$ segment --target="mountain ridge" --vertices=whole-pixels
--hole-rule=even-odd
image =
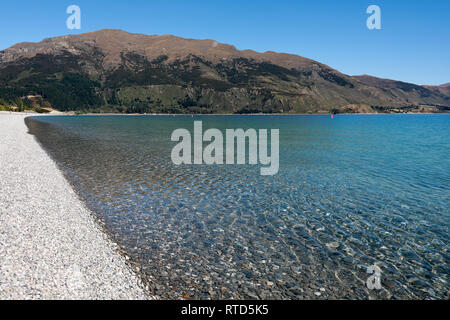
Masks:
[[[450,107],[449,87],[421,86],[404,82],[367,76],[348,76],[322,63],[296,55],[269,51],[238,50],[234,46],[209,39],[187,39],[171,35],[153,35],[135,34],[115,29],[105,29],[88,33],[50,38],[37,42],[22,42],[0,51],[0,97],[9,101],[31,94],[40,95],[57,109],[126,112],[217,113],[290,112],[294,113],[315,112],[448,112]]]

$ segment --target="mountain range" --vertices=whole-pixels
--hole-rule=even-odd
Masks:
[[[26,42],[20,43],[0,52],[0,99],[12,101],[29,96],[38,97],[53,108],[63,111],[148,113],[283,113],[368,112],[450,112],[450,84],[439,86],[425,86],[368,76],[349,76],[319,62],[296,55],[269,51],[262,53],[249,50],[237,50],[234,46],[210,40],[186,39],[170,35],[153,35],[133,34],[118,30],[107,29],[83,34],[49,38],[37,43]]]

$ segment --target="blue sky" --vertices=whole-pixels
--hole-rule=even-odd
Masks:
[[[202,39],[208,38],[235,45],[238,49],[269,50],[292,53],[319,61],[350,75],[366,74],[420,84],[442,84],[450,81],[450,0],[418,1],[395,0],[385,1],[338,0],[292,1],[287,0],[267,1],[242,1],[228,0],[190,1],[134,0],[122,1],[86,0],[16,1],[2,1],[0,25],[0,49],[4,49],[18,42],[27,41],[37,41],[54,36],[87,32],[105,28],[116,28],[131,32],[150,34],[172,34],[183,37]],[[67,30],[66,25],[66,8],[73,4],[80,6],[82,15],[82,30]],[[381,30],[368,30],[366,26],[366,8],[373,3],[381,8]]]

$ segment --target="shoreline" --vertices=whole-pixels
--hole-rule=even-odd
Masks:
[[[446,115],[446,114],[450,115],[450,112],[445,112],[401,113],[339,113],[335,114],[329,113],[258,113],[246,114],[224,113],[198,114],[184,114],[162,113],[145,113],[141,114],[135,113],[131,114],[121,113],[93,113],[77,114],[70,112],[63,112],[42,114],[29,112],[25,113],[11,112],[11,114],[25,114],[28,116],[97,116],[175,116],[187,116],[185,117],[194,116],[329,116],[331,115],[336,116],[347,115],[345,116],[374,115]],[[3,112],[7,113],[9,111],[0,111],[0,115]]]
[[[92,213],[79,198],[54,161],[41,146],[33,135],[29,134],[24,119],[34,114],[0,112],[0,280],[0,299],[93,299],[97,300],[110,299],[148,299],[155,298],[148,295],[138,274],[134,272],[126,257],[121,254],[118,246],[107,235]]]

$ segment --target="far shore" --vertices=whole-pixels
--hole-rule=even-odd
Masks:
[[[46,113],[26,112],[0,111],[0,113],[9,114],[21,114],[31,116],[328,116],[332,115],[336,116],[345,115],[431,115],[435,114],[437,115],[450,114],[450,112],[418,112],[396,113],[245,113],[241,114],[231,113],[219,113],[197,114],[163,113],[87,113],[77,114],[73,112],[64,112],[58,111]]]

